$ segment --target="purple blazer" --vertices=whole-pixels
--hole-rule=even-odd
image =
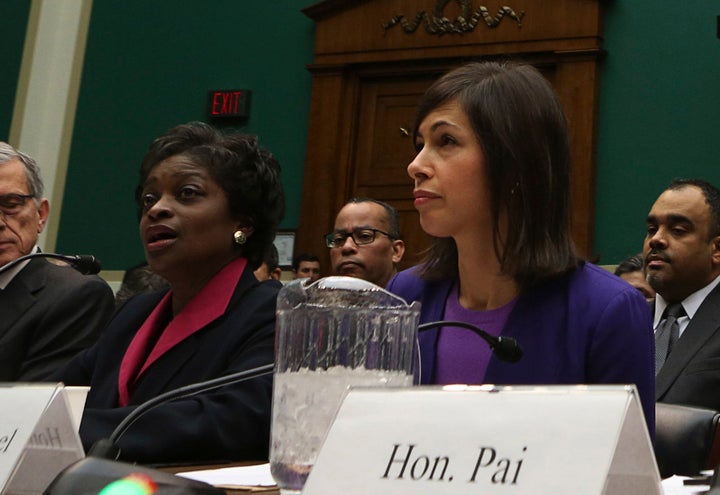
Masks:
[[[654,341],[651,312],[646,301],[638,291],[618,277],[590,263],[583,263],[575,271],[527,290],[521,294],[502,331],[502,335],[515,337],[524,353],[519,363],[505,363],[491,356],[485,377],[485,383],[502,384],[633,384],[637,386],[650,434],[654,438]],[[442,320],[446,299],[455,280],[421,281],[413,267],[397,274],[389,283],[388,290],[411,302],[417,300],[421,302],[421,323]],[[421,364],[420,379],[423,384],[434,384],[436,351],[439,329],[435,328],[419,334]]]

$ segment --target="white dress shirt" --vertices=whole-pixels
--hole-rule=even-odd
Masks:
[[[720,275],[709,284],[685,298],[681,303],[687,315],[677,319],[679,327],[679,335],[681,336],[684,331],[706,297],[720,282]],[[658,292],[655,299],[655,310],[653,327],[656,331],[663,319],[663,313],[668,304]]]
[[[4,290],[18,273],[31,261],[28,259],[16,265],[4,272],[0,273],[0,290]],[[29,254],[35,253],[40,251],[39,246],[36,244]]]

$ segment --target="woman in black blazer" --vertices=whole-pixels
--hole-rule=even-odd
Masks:
[[[152,143],[142,163],[136,196],[140,219],[140,236],[150,268],[169,282],[170,290],[134,296],[119,309],[96,345],[74,358],[55,378],[69,385],[91,385],[79,433],[86,449],[110,434],[136,406],[158,395],[182,386],[273,363],[276,287],[259,283],[252,272],[261,262],[263,252],[272,243],[277,226],[285,211],[279,164],[271,154],[258,147],[256,137],[238,134],[224,135],[203,122],[178,126]],[[259,460],[267,458],[271,409],[271,377],[265,376],[163,404],[143,414],[118,440],[122,460],[158,464],[184,462]]]

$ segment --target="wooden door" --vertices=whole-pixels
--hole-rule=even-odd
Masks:
[[[362,196],[379,199],[392,205],[398,210],[402,235],[406,245],[406,253],[400,265],[400,269],[415,265],[419,260],[418,254],[427,246],[428,236],[421,230],[418,214],[413,205],[413,183],[407,173],[407,167],[414,157],[413,128],[417,104],[425,90],[437,76],[433,73],[408,76],[384,76],[360,81],[357,119],[357,138],[355,151],[352,155],[350,182],[346,197]]]

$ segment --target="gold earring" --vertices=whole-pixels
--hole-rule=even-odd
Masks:
[[[245,244],[247,240],[247,236],[243,231],[239,230],[235,231],[233,236],[234,238],[234,242],[239,245],[241,245]]]

